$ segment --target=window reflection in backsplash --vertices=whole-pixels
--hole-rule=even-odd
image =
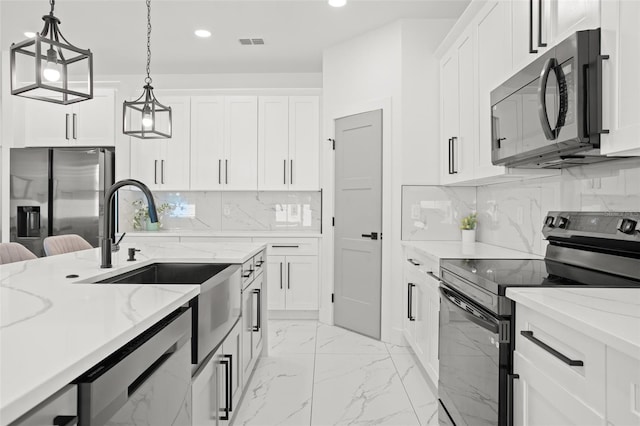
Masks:
[[[173,209],[162,217],[163,230],[174,230],[231,231],[269,231],[320,232],[321,214],[321,192],[202,192],[198,191],[176,192],[153,191],[157,204],[169,203]],[[133,232],[132,218],[134,213],[132,202],[143,197],[138,190],[121,190],[119,196],[119,232]]]

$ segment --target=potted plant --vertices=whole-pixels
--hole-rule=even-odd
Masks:
[[[474,212],[463,218],[461,222],[462,238],[462,243],[471,243],[475,242],[476,238],[477,214],[478,213]]]
[[[174,206],[168,203],[163,203],[155,207],[158,214],[158,223],[153,223],[149,222],[148,206],[144,203],[142,199],[138,199],[132,202],[132,206],[134,207],[134,212],[132,220],[132,223],[134,230],[141,230],[154,231],[163,227],[161,221],[164,214],[173,210]]]

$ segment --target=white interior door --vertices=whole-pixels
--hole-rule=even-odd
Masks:
[[[335,276],[334,289],[335,295],[334,324],[380,340],[381,324],[381,274],[382,248],[381,244],[382,214],[382,111],[378,110],[337,119],[335,123],[335,139],[336,143],[335,160]]]

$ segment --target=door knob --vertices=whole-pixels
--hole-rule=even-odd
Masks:
[[[373,232],[370,234],[362,234],[361,236],[364,238],[369,238],[373,240],[378,240],[378,234],[377,232]]]

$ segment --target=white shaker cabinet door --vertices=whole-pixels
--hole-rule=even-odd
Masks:
[[[609,55],[609,59],[603,61],[603,127],[611,133],[601,135],[601,151],[608,155],[640,155],[640,104],[638,100],[640,96],[640,31],[637,26],[640,21],[640,2],[632,0],[607,0],[602,2],[601,9],[602,16],[601,41],[601,51],[603,55]]]
[[[163,153],[163,144],[157,140],[147,140],[130,137],[130,174],[131,178],[142,182],[153,190],[159,190],[161,187],[160,172],[160,166]]]
[[[454,46],[447,56],[442,61],[440,70],[441,74],[441,108],[442,116],[441,121],[442,125],[441,138],[441,183],[446,184],[456,182],[457,178],[455,173],[453,161],[452,138],[457,135],[459,127],[459,107],[458,52]]]
[[[317,310],[319,306],[318,290],[319,286],[318,263],[318,256],[286,256],[286,310]]]
[[[159,177],[162,190],[175,190],[177,191],[189,189],[190,172],[190,101],[190,97],[161,97],[163,102],[172,108],[172,137],[169,139],[164,139],[160,142],[163,147],[163,153],[160,163]]]
[[[219,387],[218,364],[219,350],[208,362],[206,366],[192,379],[192,417],[193,425],[206,426],[218,426],[218,416],[217,391]]]
[[[544,9],[543,12],[543,26],[548,27],[553,37],[553,41],[549,45],[557,44],[577,31],[589,29],[594,29],[600,27],[600,11],[601,3],[605,3],[611,0],[548,0],[543,3],[543,8],[548,2],[551,8],[549,16],[550,25],[544,25]]]
[[[75,139],[76,144],[80,146],[114,146],[115,142],[116,111],[115,106],[115,95],[114,90],[108,89],[95,89],[93,99],[75,104],[73,113],[71,119],[72,135]]]
[[[319,114],[319,98],[315,96],[291,96],[289,100],[289,186],[291,190],[319,190],[319,145],[320,141],[319,126],[320,121]]]
[[[66,106],[45,102],[28,99],[24,101],[25,117],[25,146],[30,147],[65,146],[73,146],[72,127],[72,118],[73,110],[72,106]]]
[[[224,184],[224,97],[219,96],[211,97],[192,97],[191,102],[191,190],[221,190]]]
[[[285,96],[265,96],[259,98],[258,103],[258,190],[288,190],[290,176],[289,157],[289,98]]]
[[[268,256],[267,261],[267,275],[268,297],[268,310],[285,310],[286,308],[285,302],[286,292],[286,256]]]
[[[225,98],[225,142],[224,179],[226,190],[257,190],[257,146],[258,124],[257,97],[253,96],[231,96]]]

